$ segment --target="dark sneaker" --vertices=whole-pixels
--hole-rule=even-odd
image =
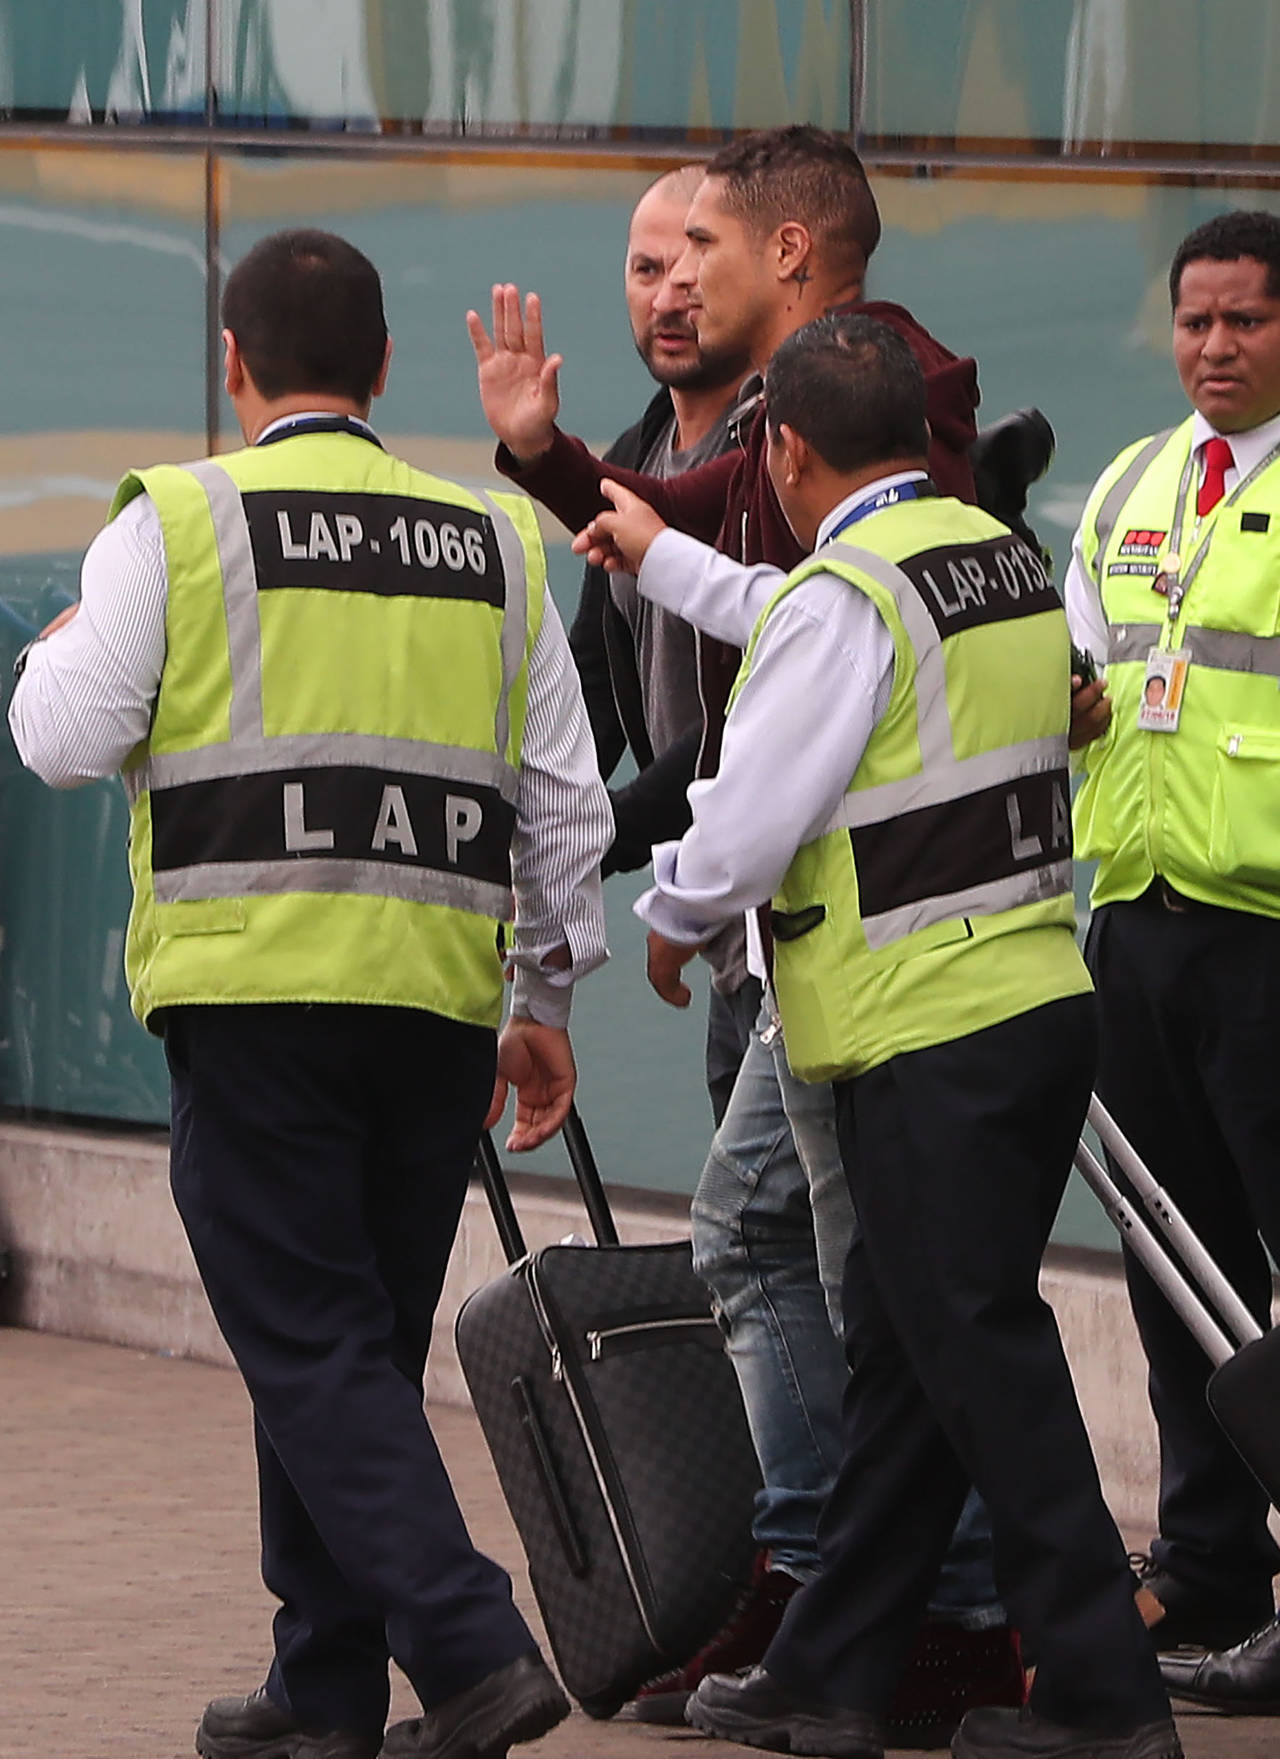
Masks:
[[[268,1696],[265,1685],[249,1696],[219,1698],[207,1705],[196,1733],[195,1750],[204,1759],[377,1759],[381,1745],[381,1734],[360,1734],[352,1732],[304,1730]]]
[[[773,1679],[762,1666],[739,1676],[712,1675],[703,1680],[689,1699],[685,1719],[696,1728],[724,1740],[780,1753],[821,1756],[825,1759],[884,1759],[884,1726],[880,1718],[794,1693]]]
[[[420,1717],[395,1724],[388,1730],[381,1748],[381,1759],[502,1759],[511,1746],[539,1739],[569,1715],[571,1706],[539,1655],[529,1653]]]
[[[977,1707],[1020,1707],[1026,1698],[1026,1682],[1017,1632],[1006,1625],[972,1632],[950,1624],[929,1622],[919,1631],[889,1713],[890,1745],[908,1748],[945,1748],[966,1712]]]
[[[1129,1559],[1137,1577],[1136,1603],[1158,1649],[1165,1652],[1186,1646],[1217,1650],[1229,1648],[1242,1641],[1275,1615],[1269,1586],[1250,1594],[1214,1594],[1188,1584],[1160,1566],[1145,1554],[1134,1554]]]
[[[977,1709],[967,1714],[951,1745],[952,1759],[1185,1759],[1172,1719],[1148,1724],[1125,1734],[1102,1734],[1064,1727],[1041,1717],[1025,1707],[1021,1711],[1008,1709]]]
[[[751,1580],[725,1625],[689,1662],[645,1684],[621,1714],[625,1719],[683,1727],[688,1698],[703,1679],[712,1674],[731,1674],[757,1665],[762,1659],[777,1630],[788,1603],[801,1585],[794,1576],[768,1568],[767,1553],[759,1553]]]

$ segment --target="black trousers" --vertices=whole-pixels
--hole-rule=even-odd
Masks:
[[[844,1461],[819,1527],[822,1573],[793,1599],[764,1663],[783,1683],[833,1703],[884,1714],[971,1481],[990,1509],[1000,1594],[1038,1661],[1032,1701],[1041,1713],[1073,1727],[1127,1729],[1169,1714],[1152,1647],[1136,1611],[1124,1549],[1105,1506],[1054,1317],[1037,1290],[1041,1257],[1064,1190],[1093,1075],[1096,1041],[1092,997],[1067,998],[948,1044],[898,1057],[835,1090],[841,1152],[862,1229],[848,1259],[843,1294],[850,1381],[843,1410]]]
[[[364,1006],[230,1005],[173,1008],[166,1021],[166,1049],[172,1080],[172,1187],[210,1302],[252,1398],[258,1461],[264,1582],[280,1600],[268,1691],[306,1727],[375,1732],[386,1723],[391,1655],[429,1708],[535,1647],[503,1571],[473,1548],[423,1411],[423,1375],[432,1324],[494,1075],[494,1033],[413,1010]]]
[[[1170,911],[1158,886],[1138,901],[1101,907],[1092,923],[1086,954],[1098,988],[1102,1031],[1099,1093],[1130,1140],[1171,1195],[1262,1326],[1270,1325],[1271,1273],[1262,1241],[1280,1258],[1280,1079],[1275,1051],[1280,1032],[1280,921],[1201,905]],[[1280,1555],[1267,1530],[1268,1500],[1219,1428],[1204,1399],[1210,1363],[1144,1271],[1129,1257],[1126,1266],[1131,1300],[1149,1365],[1149,1387],[1161,1443],[1160,1531],[1152,1550],[1157,1562],[1193,1586],[1258,1602],[1259,1620],[1266,1616]]]

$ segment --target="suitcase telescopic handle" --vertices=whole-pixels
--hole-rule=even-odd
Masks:
[[[612,1246],[620,1243],[609,1201],[586,1132],[576,1106],[571,1105],[562,1132],[570,1160],[597,1245]]]
[[[1262,1336],[1262,1329],[1167,1192],[1161,1187],[1096,1094],[1089,1104],[1088,1119],[1102,1144],[1139,1199],[1146,1216],[1129,1204],[1125,1194],[1082,1141],[1077,1150],[1076,1167],[1097,1195],[1117,1229],[1216,1366],[1229,1357],[1238,1348]]]
[[[619,1238],[607,1195],[580,1116],[575,1106],[571,1106],[562,1133],[572,1168],[596,1243],[602,1246],[618,1245]],[[476,1159],[476,1169],[486,1195],[507,1262],[514,1263],[526,1254],[527,1247],[502,1166],[490,1132],[484,1132],[479,1142]]]
[[[486,1195],[507,1263],[513,1264],[526,1255],[527,1247],[490,1131],[483,1131],[477,1148],[476,1168]]]

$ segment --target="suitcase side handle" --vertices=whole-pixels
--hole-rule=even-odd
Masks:
[[[580,1115],[572,1105],[562,1131],[563,1138],[596,1243],[602,1246],[618,1246],[619,1238],[607,1195]],[[508,1264],[513,1264],[526,1255],[527,1247],[501,1163],[490,1132],[482,1133],[477,1149],[476,1170],[482,1184]]]
[[[549,1442],[535,1404],[529,1381],[523,1376],[516,1376],[510,1383],[511,1394],[552,1523],[571,1574],[580,1579],[588,1573],[588,1560],[573,1521],[569,1503],[558,1476]]]

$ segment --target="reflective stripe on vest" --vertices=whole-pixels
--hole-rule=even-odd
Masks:
[[[1243,632],[1189,625],[1179,635],[1179,646],[1187,648],[1195,664],[1217,670],[1256,674],[1280,678],[1280,636],[1260,636]],[[1109,626],[1109,663],[1138,662],[1145,664],[1149,650],[1158,643],[1163,626],[1159,624],[1115,624]]]
[[[1120,512],[1148,466],[1175,432],[1175,428],[1169,428],[1154,435],[1143,444],[1104,496],[1094,520],[1095,542],[1095,559],[1101,556]]]
[[[916,660],[915,692],[921,771],[913,776],[847,792],[823,832],[848,828],[858,876],[860,913],[867,946],[877,951],[918,930],[967,914],[991,914],[1070,893],[1072,881],[1069,766],[1065,735],[1035,739],[957,760],[947,696],[942,626],[917,572],[940,604],[938,584],[923,564],[943,552],[925,552],[900,567],[871,552],[841,542],[831,550],[892,594]],[[1041,608],[1030,595],[1051,587],[1046,572],[1021,544],[1019,564],[1039,571],[1025,606],[1021,605],[1022,586],[994,615],[1002,617]],[[961,546],[963,555],[983,551],[984,545]]]
[[[487,512],[494,546],[484,557],[499,564],[476,575],[474,596],[501,606],[501,682],[494,715],[495,753],[371,735],[333,732],[267,737],[264,733],[259,581],[245,496],[223,466],[209,460],[182,466],[201,484],[209,504],[223,585],[230,671],[229,740],[185,752],[154,754],[124,775],[130,801],[150,792],[155,896],[160,903],[295,891],[352,892],[449,906],[504,920],[511,917],[510,856],[519,770],[510,760],[511,695],[523,664],[527,632],[527,585],[523,545],[511,521],[488,495],[476,493]],[[285,502],[295,491],[266,492]],[[287,512],[281,511],[281,537],[289,529]],[[500,598],[492,573],[500,573]]]

